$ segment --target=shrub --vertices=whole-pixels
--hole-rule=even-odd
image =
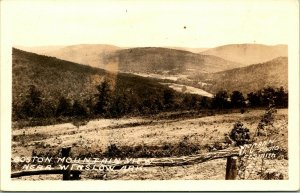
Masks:
[[[270,106],[270,107],[266,109],[266,111],[262,117],[262,118],[259,123],[257,129],[256,136],[265,136],[270,135],[278,131],[275,131],[275,127],[273,126],[274,120],[275,115],[274,115],[277,111],[274,106]]]
[[[250,139],[250,133],[248,128],[245,127],[244,128],[242,123],[238,121],[234,124],[234,128],[231,131],[229,135],[230,138],[234,141],[236,146],[241,146],[245,144],[249,144],[251,142]]]

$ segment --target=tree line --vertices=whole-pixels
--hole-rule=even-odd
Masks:
[[[288,106],[288,92],[284,90],[283,86],[279,88],[266,87],[255,92],[251,92],[247,94],[247,97],[244,97],[243,93],[239,91],[234,91],[230,94],[226,92],[228,91],[222,90],[218,92],[217,92],[212,101],[212,107],[215,108],[222,108],[220,109],[251,107],[255,108],[256,107],[266,107],[270,105],[277,106],[275,107],[282,108],[287,108]]]
[[[99,117],[104,117],[108,118],[121,117],[125,115],[131,115],[129,116],[140,115],[155,114],[161,112],[168,111],[189,110],[212,109],[226,109],[252,107],[265,107],[272,104],[280,108],[286,108],[288,105],[288,94],[283,87],[277,88],[268,87],[254,92],[248,93],[245,98],[243,93],[239,91],[233,91],[232,93],[222,90],[216,93],[213,98],[209,98],[191,94],[176,93],[173,89],[167,88],[163,90],[153,90],[151,94],[141,96],[129,90],[123,89],[115,90],[111,89],[109,81],[103,81],[97,88],[97,92],[93,97],[81,101],[77,100],[73,100],[66,97],[62,96],[56,101],[43,98],[42,92],[33,85],[29,86],[28,92],[26,94],[24,102],[20,105],[13,105],[13,119],[16,120],[20,119],[37,118],[62,117],[84,117],[88,118]]]

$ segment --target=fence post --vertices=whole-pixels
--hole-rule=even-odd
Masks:
[[[63,163],[65,167],[68,167],[66,168],[68,169],[64,170],[63,175],[63,180],[70,180],[70,170],[71,172],[70,168],[71,169],[70,165],[66,162],[66,159],[69,157],[70,153],[71,147],[65,147],[64,149],[63,147],[61,152],[63,159],[64,157],[64,163]]]
[[[79,171],[74,173],[73,174],[71,178],[71,180],[80,180],[81,179],[80,176],[80,172]]]
[[[226,170],[226,175],[225,180],[235,180],[237,176],[238,170],[238,165],[237,161],[238,161],[237,157],[227,157]]]

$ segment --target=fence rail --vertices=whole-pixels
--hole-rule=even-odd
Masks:
[[[124,166],[150,167],[168,166],[169,167],[189,165],[197,164],[205,162],[216,159],[227,158],[225,180],[232,180],[236,179],[237,173],[237,157],[235,157],[239,155],[240,148],[236,147],[226,149],[202,154],[197,154],[189,156],[174,157],[158,158],[143,158],[144,162],[132,163],[124,160],[117,163],[105,163],[106,166],[113,165],[113,169],[116,170],[120,169]],[[34,170],[14,172],[11,174],[11,178],[14,178],[24,176],[36,175],[55,174],[63,174],[63,180],[76,180],[80,179],[81,170],[71,170],[71,165],[76,164],[84,165],[90,163],[67,163],[65,158],[64,166],[68,166],[66,170],[57,169],[45,170]],[[66,158],[69,157],[71,146],[66,148],[62,148],[62,156]]]
[[[11,178],[15,178],[25,176],[38,175],[55,174],[64,174],[65,172],[64,170],[58,169],[52,169],[50,170],[36,170],[20,171],[11,173]],[[77,170],[72,170],[71,169],[70,174],[74,176],[79,175],[80,175],[81,171]]]

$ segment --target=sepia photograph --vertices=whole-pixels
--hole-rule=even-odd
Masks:
[[[61,1],[47,0],[37,1],[3,0],[1,6],[1,162],[2,190],[87,190],[165,190],[290,190],[299,190],[299,5],[297,0],[279,1],[268,0],[262,1],[220,1],[132,1]],[[216,184],[224,184],[223,189]]]

